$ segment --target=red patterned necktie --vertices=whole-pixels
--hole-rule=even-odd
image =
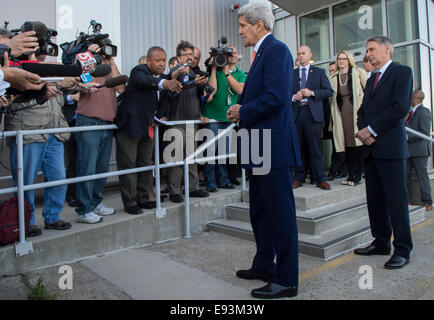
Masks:
[[[377,72],[377,73],[374,83],[372,91],[373,94],[378,84],[381,73],[382,72]]]
[[[411,110],[408,117],[406,121],[406,126],[408,126],[414,114],[414,112],[415,111]]]

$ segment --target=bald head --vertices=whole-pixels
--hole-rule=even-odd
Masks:
[[[422,103],[425,98],[425,95],[423,91],[421,90],[417,90],[413,92],[412,107],[413,105],[413,107]]]
[[[310,63],[312,59],[312,52],[310,47],[304,45],[299,48],[297,53],[297,57],[301,66],[304,67],[305,67],[310,64]]]

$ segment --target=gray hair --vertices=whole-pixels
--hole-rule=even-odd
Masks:
[[[238,13],[238,17],[244,16],[246,18],[247,22],[251,24],[255,24],[262,20],[264,24],[266,30],[272,32],[274,27],[275,19],[272,11],[271,6],[264,3],[260,3],[256,2],[257,3],[249,3],[240,8]]]
[[[390,46],[391,50],[391,57],[393,54],[395,49],[393,43],[391,39],[385,36],[378,35],[370,38],[367,40],[366,45],[370,42],[374,41],[375,42],[379,43],[381,45],[386,46],[384,47]]]

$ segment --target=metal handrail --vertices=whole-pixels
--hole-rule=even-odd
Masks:
[[[408,133],[409,133],[417,136],[421,138],[430,142],[434,143],[434,139],[419,132],[413,129],[406,127],[407,134]]]
[[[190,233],[189,210],[189,196],[188,165],[194,163],[198,163],[211,160],[217,160],[235,157],[235,154],[220,156],[209,157],[200,159],[192,160],[196,156],[229,132],[236,125],[231,125],[216,137],[202,145],[194,154],[189,156],[183,161],[166,164],[160,164],[159,153],[160,149],[159,144],[159,125],[154,124],[155,134],[155,165],[126,170],[116,171],[93,175],[73,178],[29,185],[24,185],[23,164],[23,138],[25,135],[46,134],[67,133],[109,130],[117,130],[118,126],[112,125],[62,128],[35,130],[25,130],[13,132],[3,132],[0,136],[0,140],[10,137],[16,137],[17,149],[17,187],[0,189],[0,195],[13,193],[17,192],[18,202],[19,224],[19,242],[15,244],[16,255],[17,257],[33,253],[33,245],[31,241],[26,241],[25,232],[24,205],[24,192],[28,191],[76,183],[96,180],[111,177],[155,170],[156,186],[156,218],[159,219],[166,217],[166,209],[161,208],[161,199],[160,170],[166,168],[184,165],[184,169],[187,168],[187,177],[185,181],[186,199],[185,205],[186,209],[186,238],[191,237]],[[188,121],[180,121],[170,122],[170,125],[187,125],[202,124],[201,120],[190,120]],[[245,180],[245,170],[243,169],[242,183],[244,191],[246,185]],[[221,121],[210,120],[209,123],[217,123]]]
[[[190,210],[189,205],[190,201],[189,188],[189,174],[188,165],[191,164],[192,160],[196,158],[200,154],[204,151],[210,146],[216,143],[219,139],[223,137],[233,129],[237,125],[232,123],[229,127],[221,131],[217,136],[201,145],[196,151],[187,157],[184,161],[184,177],[185,195],[184,199],[185,203],[185,223],[186,221],[185,228],[185,238],[191,238],[190,225]],[[220,159],[226,159],[237,156],[235,155],[223,155],[225,156],[214,157]],[[213,157],[210,157],[206,159],[212,159]]]

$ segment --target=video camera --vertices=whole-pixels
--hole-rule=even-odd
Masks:
[[[27,21],[22,25],[20,29],[15,29],[10,31],[15,35],[16,35],[22,32],[35,31],[36,33],[35,37],[38,39],[39,48],[35,52],[36,56],[45,55],[54,57],[58,57],[59,50],[57,45],[51,41],[51,37],[55,37],[59,34],[56,30],[49,28],[43,23],[39,21]],[[29,54],[25,54],[16,58],[21,61],[25,60],[29,60],[30,52]]]
[[[212,67],[215,66],[218,68],[222,68],[226,66],[229,62],[229,58],[233,55],[234,52],[232,48],[222,47],[221,44],[226,46],[227,42],[227,38],[226,37],[222,37],[218,42],[218,44],[217,48],[212,47],[210,50],[210,57],[206,60],[205,64],[207,68],[207,71],[210,72]],[[210,64],[211,59],[213,59],[213,64]]]
[[[93,28],[92,34],[81,32],[76,40],[71,42],[64,43],[60,45],[63,51],[62,59],[64,64],[73,64],[75,60],[77,54],[82,53],[88,51],[89,46],[93,44],[97,44],[101,49],[101,53],[98,54],[94,52],[91,52],[99,64],[102,64],[102,56],[111,57],[117,57],[117,46],[113,45],[111,40],[109,38],[109,34],[101,34],[102,25],[95,20],[91,20],[89,28]]]

